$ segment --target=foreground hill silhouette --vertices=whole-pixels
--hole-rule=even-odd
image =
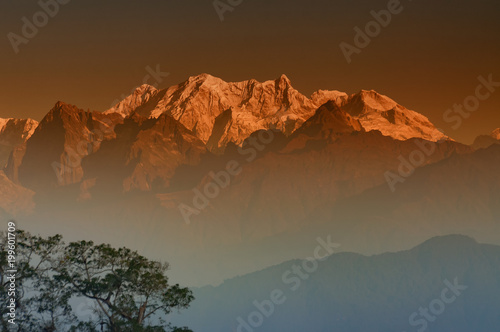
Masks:
[[[303,266],[303,261],[294,260],[257,272],[228,280],[218,287],[206,287],[195,290],[195,300],[191,308],[182,315],[173,319],[179,322],[189,322],[193,330],[200,332],[218,331],[263,332],[285,331],[292,332],[312,331],[317,332],[354,332],[421,331],[486,332],[497,331],[500,327],[500,246],[479,244],[471,238],[459,235],[450,235],[431,239],[411,250],[368,257],[352,253],[333,254],[323,261],[319,261],[317,270],[309,273],[302,267],[302,272],[308,277],[298,282],[283,282],[284,273],[293,271],[293,266]],[[259,315],[254,313],[259,311],[253,302],[266,303],[274,289],[282,291],[282,304],[274,305],[273,313],[266,317],[258,328],[252,327],[248,318],[254,312],[253,322],[258,322]],[[435,318],[427,319],[419,313],[420,308],[429,308],[428,313]],[[246,322],[250,329],[239,326],[238,317]],[[410,316],[415,312],[419,314],[413,318],[416,323],[410,324]],[[284,281],[289,280],[298,274],[288,273]],[[445,300],[456,297],[445,304],[442,299],[443,292]],[[316,244],[311,242],[311,256]],[[262,311],[271,311],[268,306]],[[444,311],[439,307],[444,303]]]

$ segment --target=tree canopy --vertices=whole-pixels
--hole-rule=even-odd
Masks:
[[[191,291],[176,284],[170,286],[166,273],[169,267],[167,263],[152,261],[127,248],[114,248],[107,244],[95,244],[91,241],[82,241],[65,244],[61,236],[57,235],[45,238],[33,235],[21,230],[16,230],[16,257],[16,325],[9,323],[8,309],[4,306],[0,308],[2,329],[6,331],[148,331],[191,331],[186,328],[174,328],[166,321],[165,316],[173,311],[187,308],[194,298]],[[8,250],[7,231],[0,234],[0,298],[4,304],[11,298],[8,293]],[[85,321],[81,320],[70,305],[71,299],[84,299],[92,303],[92,315]]]

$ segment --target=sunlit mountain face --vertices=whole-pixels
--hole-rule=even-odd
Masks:
[[[462,144],[443,134],[422,114],[408,109],[388,97],[371,90],[351,95],[337,91],[320,90],[307,97],[294,88],[286,75],[261,83],[254,80],[230,83],[203,73],[162,91],[144,84],[106,112],[89,112],[59,101],[47,114],[29,137],[22,131],[12,131],[20,143],[12,151],[3,173],[5,198],[1,209],[34,230],[63,229],[71,236],[82,236],[136,248],[160,260],[167,252],[170,263],[183,265],[171,274],[194,285],[214,284],[231,277],[304,255],[309,238],[325,232],[333,233],[344,249],[366,254],[407,249],[433,236],[452,233],[464,234],[492,243],[498,242],[498,145],[494,144],[483,149]],[[203,276],[195,272],[202,266],[205,270]]]
[[[43,0],[31,3],[7,2],[1,4],[3,40],[0,110],[0,218],[5,225],[0,234],[0,299],[12,306],[0,309],[0,330],[15,330],[9,320],[18,320],[17,331],[195,331],[201,332],[308,331],[419,331],[499,331],[500,161],[500,40],[497,2],[463,0],[434,3],[418,1],[239,1],[227,0],[178,2],[157,0],[113,3]]]

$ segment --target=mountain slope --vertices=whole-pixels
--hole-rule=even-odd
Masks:
[[[190,131],[177,121],[167,114],[163,114],[156,118],[145,118],[136,114],[125,119],[124,123],[115,127],[116,138],[103,143],[100,150],[82,161],[85,181],[96,181],[97,186],[102,185],[113,192],[128,192],[133,190],[148,191],[155,189],[164,189],[170,185],[170,180],[179,166],[199,163],[202,154],[206,152],[204,144]]]
[[[476,138],[473,143],[472,146],[476,149],[488,148],[490,146],[494,144],[500,144],[500,128],[496,128],[490,135],[481,135]]]
[[[7,177],[3,171],[0,171],[0,210],[3,210],[7,212],[12,216],[23,216],[28,215],[33,212],[35,205],[33,201],[34,192],[14,183]]]
[[[359,120],[366,131],[375,130],[380,131],[383,135],[392,137],[400,140],[404,140],[412,138],[420,138],[431,141],[437,141],[448,138],[438,130],[435,127],[424,115],[407,109],[388,97],[373,91],[362,90],[361,92],[352,95],[340,105],[345,110],[352,116]]]
[[[255,240],[309,226],[319,221],[311,216],[320,207],[324,205],[330,206],[339,199],[357,195],[368,189],[385,184],[385,174],[388,170],[397,169],[401,162],[399,157],[409,155],[418,148],[414,140],[400,141],[382,135],[377,131],[365,132],[354,130],[355,125],[359,130],[359,123],[349,117],[344,118],[345,122],[335,123],[343,113],[337,113],[338,117],[324,107],[300,129],[283,141],[276,135],[276,141],[263,145],[262,151],[256,153],[250,144],[241,149],[243,154],[230,154],[221,157],[222,161],[218,164],[200,165],[198,169],[191,170],[191,178],[196,189],[203,193],[207,183],[213,182],[209,172],[218,173],[224,169],[226,163],[235,160],[241,165],[242,173],[231,179],[231,185],[221,190],[220,194],[210,200],[209,207],[189,219],[208,237],[217,237],[217,225],[226,227],[224,234],[229,230],[234,230],[235,236],[223,236],[221,242],[241,237],[244,241]],[[422,166],[434,163],[449,157],[455,152],[468,153],[470,148],[448,140],[436,148],[436,152],[427,158]],[[178,211],[177,206],[182,203],[193,207],[194,194],[190,187],[185,187],[186,191],[158,196],[165,206],[172,206],[173,212]]]
[[[323,220],[325,225],[322,229],[334,229],[337,221],[350,226],[344,233],[350,235],[344,240],[363,252],[372,252],[378,245],[378,250],[386,250],[392,246],[399,246],[428,236],[457,232],[470,235],[484,242],[499,243],[500,225],[500,176],[498,172],[500,165],[500,144],[468,154],[455,154],[439,162],[419,168],[402,183],[396,184],[395,192],[391,191],[387,183],[371,188],[360,194],[340,200],[334,204],[320,207],[309,217],[318,220]],[[399,240],[400,234],[406,234],[404,239]],[[363,245],[372,242],[363,250]],[[329,223],[333,227],[326,227]],[[374,241],[368,239],[379,239]]]
[[[333,101],[328,101],[317,110],[314,115],[307,120],[299,129],[295,131],[291,137],[294,138],[305,135],[309,138],[322,139],[326,139],[334,141],[336,137],[339,137],[347,133],[352,133],[358,131],[365,131],[359,121],[348,114],[344,111]]]
[[[7,164],[9,156],[14,148],[14,147],[22,144],[26,142],[31,136],[35,130],[38,125],[38,122],[32,119],[0,119],[0,169],[4,167]]]
[[[98,112],[87,112],[59,101],[54,107],[44,118],[26,144],[26,149],[23,156],[14,163],[19,167],[11,167],[8,176],[12,179],[17,176],[22,185],[29,188],[42,191],[62,185],[66,185],[79,182],[83,175],[81,164],[82,158],[98,150],[102,141],[114,137],[113,126],[122,119],[115,115],[108,115]]]

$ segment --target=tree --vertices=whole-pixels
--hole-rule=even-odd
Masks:
[[[83,331],[92,332],[101,330],[110,331],[158,331],[189,332],[188,328],[173,328],[162,317],[174,310],[186,309],[194,298],[191,291],[178,285],[169,285],[167,276],[168,264],[149,260],[136,252],[126,248],[115,249],[106,244],[96,245],[88,241],[73,242],[65,245],[60,235],[44,238],[19,230],[15,232],[17,238],[16,253],[16,325],[9,324],[6,305],[0,308],[2,331]],[[6,288],[10,282],[7,278],[8,264],[8,248],[7,233],[0,233],[0,299],[4,304],[10,299]],[[94,303],[95,315],[87,322],[79,321],[70,304],[70,299],[76,297],[86,298]]]
[[[64,244],[60,235],[44,238],[32,235],[21,230],[0,233],[0,281],[1,285],[0,296],[2,303],[6,303],[11,298],[15,298],[16,312],[16,325],[8,323],[8,308],[2,306],[0,310],[2,328],[6,331],[56,331],[75,322],[76,318],[73,314],[68,301],[72,294],[62,285],[54,279],[55,271],[54,267],[57,263],[54,258],[62,251]],[[9,254],[14,254],[15,260],[14,265],[15,271],[15,296],[10,296],[7,292],[11,273],[6,272],[14,268],[9,267]],[[9,248],[9,239],[11,239]]]
[[[56,279],[68,284],[74,294],[94,300],[98,313],[110,331],[165,331],[166,323],[158,314],[168,314],[174,309],[187,308],[194,298],[191,291],[186,288],[182,288],[177,284],[170,287],[166,274],[168,264],[148,260],[136,252],[126,248],[115,249],[106,244],[96,245],[92,241],[71,242],[65,249]]]

